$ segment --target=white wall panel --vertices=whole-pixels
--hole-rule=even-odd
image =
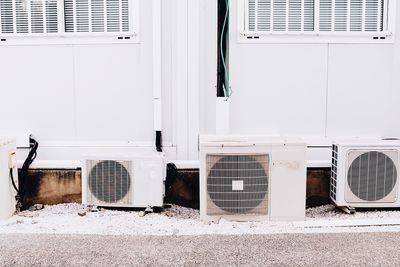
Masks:
[[[140,44],[45,45],[0,46],[0,84],[4,101],[0,107],[0,123],[9,130],[31,131],[41,144],[38,159],[44,162],[55,160],[62,162],[79,160],[81,154],[88,149],[100,150],[107,145],[118,149],[132,150],[137,145],[154,149],[152,70],[152,1],[141,0],[140,23]],[[317,140],[325,137],[367,135],[400,136],[400,124],[396,122],[400,111],[400,44],[399,39],[393,44],[341,44],[329,45],[325,44],[267,43],[262,44],[238,43],[236,0],[232,0],[230,31],[230,66],[232,93],[228,118],[232,133],[296,135],[305,138],[315,138],[314,146],[327,146],[325,142]],[[197,3],[180,0],[162,1],[162,57],[163,137],[169,159],[195,160],[197,153],[197,133],[210,134],[215,133],[216,113],[217,13],[215,0],[202,0]],[[400,27],[397,27],[397,37],[400,37]],[[311,158],[317,161],[327,159]],[[397,11],[400,15],[400,4]]]
[[[238,42],[237,1],[232,1],[231,10],[229,62],[232,95],[230,99],[230,128],[232,133],[263,134],[268,134],[325,136],[327,65],[327,44],[244,44]]]
[[[238,44],[232,41],[230,49],[230,72],[232,92],[230,110],[231,131],[235,133],[262,134],[303,135],[324,135],[325,127],[327,55],[327,45],[281,44]]]
[[[118,47],[107,45],[85,46],[74,46],[74,57],[76,105],[77,137],[80,140],[124,141],[153,141],[153,113],[151,63],[151,46],[146,58],[140,45],[118,45]]]
[[[199,53],[200,53],[199,66],[200,79],[199,84],[199,100],[200,104],[199,109],[199,125],[200,133],[205,134],[215,134],[215,121],[216,103],[215,99],[216,95],[217,73],[217,45],[216,47],[217,39],[217,1],[211,0],[200,1],[200,17],[199,34],[200,38]]]
[[[394,134],[400,134],[400,125],[395,123],[398,119],[399,114],[393,111],[398,105],[398,99],[392,97],[391,92],[391,82],[393,62],[393,45],[388,45],[381,44],[377,45],[331,45],[329,55],[328,111],[327,130],[327,135],[332,137],[341,136],[351,137],[358,136],[386,136]]]
[[[200,80],[199,71],[200,55],[199,51],[200,45],[200,35],[199,31],[200,27],[200,22],[199,11],[200,5],[198,1],[188,1],[188,23],[189,25],[188,36],[188,109],[189,116],[188,117],[188,160],[198,160],[198,155],[199,115],[199,107],[200,103],[199,98],[199,84]]]
[[[163,115],[162,119],[163,137],[164,142],[172,143],[173,133],[173,126],[172,105],[173,99],[172,94],[173,90],[172,79],[172,70],[171,66],[172,58],[172,36],[171,32],[172,22],[172,18],[171,14],[172,10],[172,6],[169,2],[165,1],[161,1],[162,7],[162,105]]]
[[[0,80],[2,88],[2,97],[9,100],[0,105],[0,121],[4,126],[1,132],[22,132],[31,131],[40,144],[39,154],[36,164],[41,167],[68,167],[75,166],[83,153],[90,151],[114,150],[115,151],[131,151],[140,146],[148,150],[154,150],[155,138],[153,119],[152,59],[153,55],[152,34],[152,1],[141,1],[140,10],[140,42],[136,44],[104,44],[72,45],[41,45],[31,46],[23,45],[11,46],[3,45],[0,49]],[[172,82],[172,19],[171,6],[163,3],[162,24],[162,63],[163,109],[163,139],[167,155],[171,159],[176,157],[175,148],[171,147],[173,128],[172,107],[172,93],[174,86]],[[21,150],[19,156],[20,161],[25,155],[25,150]]]
[[[400,103],[399,105],[400,99],[400,25],[400,4],[397,4],[397,15],[396,19],[397,19],[396,25],[398,25],[396,29],[396,34],[397,38],[393,48],[393,57],[391,58],[392,62],[391,79],[392,82],[390,90],[389,89],[387,93],[387,97],[393,104],[388,107],[390,116],[395,119],[389,121],[392,130],[387,133],[388,136],[395,136],[400,138],[400,124],[396,122],[398,121],[400,116]]]
[[[396,32],[397,40],[395,44],[394,45],[394,51],[392,61],[393,59],[392,81],[390,93],[389,95],[390,99],[396,103],[396,105],[391,107],[390,112],[397,114],[396,119],[396,121],[398,121],[398,117],[400,117],[400,103],[399,105],[400,99],[400,27],[397,27]],[[396,129],[397,133],[390,133],[391,135],[395,135],[399,137],[400,139],[400,130]],[[396,25],[400,25],[400,15],[397,15],[397,21]],[[400,14],[400,4],[397,4],[398,11],[397,14]],[[398,123],[392,123],[394,124],[399,127],[400,127]]]
[[[73,67],[72,46],[4,46],[0,47],[0,77],[1,99],[0,112],[1,132],[25,132],[29,130],[35,133],[36,137],[42,140],[73,140],[75,137],[74,112],[73,75]]]
[[[177,148],[177,158],[180,160],[187,160],[189,157],[189,153],[188,149],[189,145],[189,135],[188,122],[189,118],[188,109],[188,31],[188,1],[184,0],[174,0],[173,2],[173,27],[172,34],[173,38],[172,49],[172,54],[173,58],[172,65],[172,74],[174,90],[173,95],[173,100],[174,132],[173,141]]]

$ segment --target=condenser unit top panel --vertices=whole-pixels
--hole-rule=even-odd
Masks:
[[[103,152],[102,153],[96,154],[85,154],[83,157],[84,160],[106,160],[104,159],[111,160],[138,160],[155,159],[162,160],[166,157],[163,153],[153,152],[122,153],[122,151],[120,154]]]
[[[282,146],[282,144],[292,146],[305,146],[306,144],[303,140],[295,138],[288,138],[272,136],[245,135],[228,135],[224,136],[218,135],[201,135],[200,138],[200,142],[202,146],[210,147],[233,146],[245,147],[260,146]]]
[[[361,148],[370,147],[389,148],[400,147],[400,140],[389,140],[369,139],[353,139],[349,140],[337,140],[332,143],[340,147],[350,147],[354,148],[359,147]]]

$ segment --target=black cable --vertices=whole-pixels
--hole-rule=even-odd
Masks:
[[[156,149],[158,152],[162,152],[163,151],[162,142],[162,132],[160,131],[156,131]]]
[[[218,0],[218,42],[217,47],[218,51],[217,68],[217,97],[225,97],[225,92],[224,88],[226,87],[226,73],[223,62],[222,58],[227,56],[227,41],[228,27],[223,28],[227,9],[227,5],[225,0]],[[222,46],[223,55],[221,55],[221,42]]]
[[[19,195],[21,207],[23,203],[25,195],[25,184],[27,180],[28,175],[28,171],[30,167],[30,166],[36,158],[37,156],[37,150],[39,145],[37,141],[33,138],[30,138],[30,150],[28,155],[22,166],[19,177]]]
[[[10,168],[10,178],[13,186],[17,193],[18,196],[20,193],[19,189],[18,188],[15,183],[14,178],[13,172],[13,168]]]
[[[22,207],[22,200],[21,196],[20,191],[16,184],[15,184],[13,172],[13,168],[10,168],[10,179],[14,188],[15,189],[17,193],[15,197],[16,203],[16,211],[19,213]]]
[[[175,183],[177,176],[178,173],[176,165],[172,163],[168,163],[167,166],[167,175],[165,183],[165,200],[167,203],[172,201],[171,197],[173,184]]]

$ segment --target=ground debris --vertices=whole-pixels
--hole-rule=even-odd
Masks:
[[[102,211],[104,209],[97,207],[99,206],[91,205],[82,205],[82,210],[86,212],[87,213],[93,212],[94,213]]]
[[[33,218],[35,217],[39,217],[39,213],[37,212],[23,211],[19,213],[18,212],[18,216],[22,217]]]
[[[183,207],[175,205],[173,205],[168,208],[165,208],[161,213],[161,214],[171,218],[173,217],[181,219],[199,219],[199,211],[194,209]]]
[[[81,211],[80,212],[79,210],[78,215],[82,217],[86,215],[88,213],[84,210]]]
[[[46,234],[50,233],[67,234],[123,235],[207,235],[220,234],[225,235],[248,234],[312,233],[347,232],[383,231],[400,232],[400,210],[360,210],[357,214],[351,215],[346,214],[339,210],[333,205],[329,205],[308,209],[306,220],[293,223],[269,221],[257,222],[234,222],[224,219],[207,222],[201,221],[198,210],[173,205],[169,208],[162,210],[157,210],[152,214],[140,218],[137,209],[101,209],[100,212],[90,213],[91,208],[77,203],[69,203],[56,205],[45,205],[44,210],[32,211],[26,210],[5,221],[0,221],[0,233],[35,233]],[[83,216],[78,215],[81,211]]]
[[[29,208],[28,210],[31,211],[36,211],[44,209],[44,205],[42,204],[36,204],[30,207]]]

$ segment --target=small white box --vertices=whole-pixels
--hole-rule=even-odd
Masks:
[[[15,168],[14,159],[10,158],[15,156],[16,150],[16,143],[15,139],[4,139],[0,138],[0,220],[7,219],[15,213],[16,209],[16,202],[15,197],[17,193],[13,186],[11,181],[10,170],[10,163],[14,166],[12,169],[13,176],[15,184],[18,186],[18,172],[16,166]]]
[[[244,181],[242,180],[236,180],[232,181],[232,190],[235,191],[243,191],[244,189]]]

